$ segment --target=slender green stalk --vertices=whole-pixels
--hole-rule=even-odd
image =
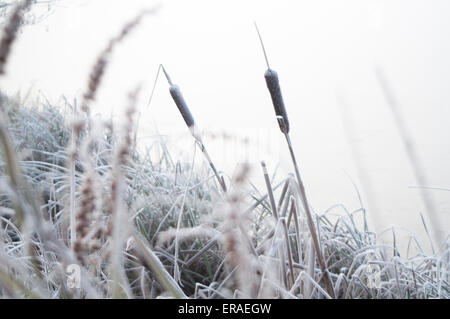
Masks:
[[[167,271],[164,266],[159,259],[149,247],[148,249],[148,244],[144,244],[140,234],[136,232],[134,237],[135,241],[136,248],[139,254],[144,260],[162,287],[172,294],[173,297],[179,299],[187,299],[187,297],[177,283]]]

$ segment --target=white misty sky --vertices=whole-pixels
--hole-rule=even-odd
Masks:
[[[143,137],[154,134],[154,122],[162,134],[186,133],[182,120],[169,96],[167,84],[160,78],[151,107],[146,106],[158,65],[163,62],[174,81],[179,84],[200,127],[210,131],[238,135],[243,132],[268,130],[270,147],[277,155],[267,154],[267,149],[259,150],[272,171],[279,160],[282,175],[291,169],[288,154],[278,133],[271,102],[264,81],[265,62],[253,24],[256,20],[264,40],[271,67],[278,71],[291,124],[292,136],[311,203],[319,212],[336,203],[343,203],[351,209],[358,208],[357,197],[344,171],[348,172],[361,188],[348,143],[360,149],[366,170],[374,186],[373,196],[378,202],[384,227],[393,224],[409,227],[423,236],[418,212],[423,210],[418,191],[408,186],[416,185],[387,105],[374,75],[374,66],[381,66],[389,79],[423,161],[431,186],[450,187],[449,150],[450,84],[450,1],[395,0],[241,1],[182,0],[154,1],[66,0],[55,6],[53,14],[37,25],[26,27],[14,49],[7,76],[1,84],[9,93],[33,91],[40,91],[55,103],[62,94],[70,98],[81,95],[86,85],[87,75],[98,53],[118,30],[142,8],[150,8],[159,3],[161,8],[156,15],[147,17],[140,27],[116,50],[94,107],[94,112],[119,115],[127,92],[140,83],[143,88],[139,108],[141,115],[141,133]],[[216,138],[208,141],[213,156],[224,170],[232,175],[235,158],[228,156],[242,150],[242,144],[225,144]],[[440,212],[441,231],[449,231],[450,192],[432,191]],[[355,131],[349,142],[343,130],[341,113],[336,101],[336,92],[345,96],[348,112],[355,121]],[[253,180],[258,184],[263,180],[257,165]],[[181,144],[191,150],[191,141],[185,138]]]

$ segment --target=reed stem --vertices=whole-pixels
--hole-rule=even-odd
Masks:
[[[319,240],[317,235],[307,199],[305,190],[300,174],[294,151],[292,145],[290,138],[289,133],[284,133],[294,167],[295,173],[297,179],[299,192],[303,205],[307,219],[307,221],[313,243],[314,249],[317,255],[317,259],[321,270],[323,274],[322,280],[323,280],[327,290],[328,294],[333,298],[335,298],[334,290],[332,284],[327,268],[326,263],[319,245]]]

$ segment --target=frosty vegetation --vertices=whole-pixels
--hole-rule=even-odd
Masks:
[[[411,235],[405,252],[400,253],[392,230],[393,244],[382,243],[369,228],[363,203],[354,212],[339,204],[324,212],[308,212],[304,205],[305,197],[296,174],[274,179],[264,163],[261,172],[266,182],[266,188],[259,190],[251,187],[248,180],[249,165],[241,165],[232,179],[224,179],[220,172],[212,169],[212,159],[207,157],[202,168],[195,168],[172,157],[164,143],[156,139],[143,151],[136,146],[136,115],[139,86],[127,93],[128,103],[123,108],[122,120],[117,122],[90,117],[90,104],[106,73],[109,55],[149,12],[145,12],[131,20],[98,56],[90,73],[80,108],[68,100],[58,105],[0,95],[0,297],[13,298],[320,298],[448,298],[450,294],[449,277],[450,243],[448,239],[429,255],[421,242]],[[16,29],[8,26],[4,30],[2,45],[12,45]],[[7,62],[9,50],[1,48],[3,64]],[[194,136],[193,142],[202,150],[206,147]],[[280,123],[281,132],[289,131]],[[21,22],[11,19],[6,24]],[[17,15],[15,19],[23,19],[23,15]]]

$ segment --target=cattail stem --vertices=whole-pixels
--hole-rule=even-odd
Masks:
[[[298,184],[299,191],[307,217],[308,224],[315,249],[316,250],[319,263],[321,269],[324,274],[324,279],[327,290],[330,295],[334,298],[334,292],[331,281],[327,271],[325,261],[320,251],[319,242],[315,229],[302,181],[300,176],[298,167],[290,139],[289,134],[290,127],[288,118],[282,95],[277,72],[271,69],[269,66],[263,42],[256,24],[255,25],[259,36],[266,60],[268,68],[264,75],[269,92],[271,97],[279,127],[281,132],[285,135],[286,139],[294,166]]]
[[[321,251],[320,247],[319,242],[310,210],[305,190],[300,174],[298,166],[293,149],[289,134],[285,133],[285,137],[287,142],[291,157],[294,167],[299,192],[303,205],[306,214],[307,220],[308,225],[313,243],[314,249],[317,255],[317,259],[321,270],[323,274],[323,279],[326,286],[327,291],[331,297],[335,298],[334,291],[331,280],[326,265],[325,260]]]
[[[200,147],[202,152],[207,160],[210,166],[224,193],[228,192],[227,191],[226,185],[224,181],[223,177],[220,176],[205,147],[202,141],[196,139],[196,141]]]
[[[329,294],[334,298],[334,291],[331,280],[328,273],[325,261],[320,249],[318,236],[317,235],[304,188],[301,178],[293,149],[289,135],[290,126],[280,86],[277,72],[270,68],[265,48],[260,33],[255,22],[255,26],[259,37],[266,61],[266,63],[268,68],[264,75],[266,82],[272,101],[280,130],[285,136],[293,163],[298,183],[299,194],[301,198],[307,218],[308,225],[311,235],[314,247],[317,254],[319,265],[323,274],[326,288]]]

